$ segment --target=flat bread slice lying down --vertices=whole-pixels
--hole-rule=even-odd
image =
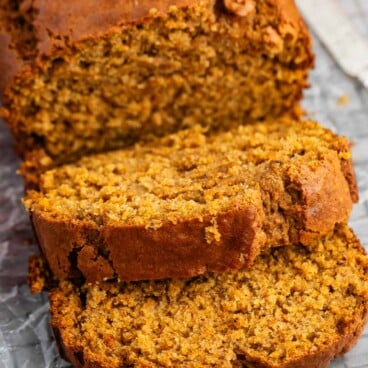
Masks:
[[[53,287],[49,295],[53,327],[61,355],[77,368],[168,367],[195,368],[199,367],[296,368],[326,368],[331,360],[343,354],[353,346],[363,329],[368,317],[368,260],[360,243],[346,225],[341,225],[328,235],[312,243],[309,248],[299,245],[271,248],[258,257],[251,269],[215,274],[208,274],[189,279],[179,279],[139,282],[103,282],[96,285],[83,284],[78,286],[69,281],[63,281]],[[40,263],[33,259],[30,269],[31,285],[38,287],[42,270]]]
[[[60,279],[84,277],[88,283],[116,278],[124,281],[158,279],[169,277],[190,277],[210,271],[221,272],[250,266],[258,254],[269,247],[298,243],[307,245],[314,239],[332,230],[336,223],[345,222],[349,217],[353,202],[357,201],[357,189],[351,161],[350,143],[346,138],[337,136],[316,123],[296,121],[286,118],[270,122],[238,127],[223,133],[207,135],[200,126],[173,134],[146,144],[139,144],[134,147],[86,157],[76,162],[47,171],[40,177],[38,190],[28,190],[24,202],[29,212],[43,254],[55,276]]]

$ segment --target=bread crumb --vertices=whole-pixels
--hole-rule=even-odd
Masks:
[[[256,7],[256,4],[254,0],[224,0],[224,4],[227,9],[234,14],[242,17],[246,16],[255,11]]]
[[[221,239],[221,234],[218,229],[218,225],[216,219],[213,219],[211,222],[212,225],[205,228],[205,234],[206,242],[209,244],[216,242],[219,242]]]
[[[340,96],[337,101],[337,106],[341,106],[339,107],[345,106],[349,104],[349,96],[346,94],[344,94]]]

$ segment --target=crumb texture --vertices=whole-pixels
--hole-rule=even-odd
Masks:
[[[138,144],[134,147],[86,157],[75,163],[62,166],[45,172],[41,177],[39,190],[29,190],[24,201],[30,213],[43,253],[55,275],[62,279],[82,275],[90,282],[116,277],[126,281],[193,276],[209,271],[219,272],[250,266],[255,258],[264,248],[297,243],[309,244],[313,239],[332,230],[336,224],[347,220],[352,207],[355,182],[349,179],[345,169],[351,167],[349,143],[346,138],[340,138],[313,122],[302,122],[285,119],[273,122],[241,126],[229,131],[209,135],[199,126],[170,135],[147,144]]]
[[[347,139],[337,137],[314,122],[303,123],[286,120],[263,125],[259,124],[248,127],[239,127],[228,132],[215,135],[206,135],[200,126],[174,134],[146,145],[138,144],[132,149],[121,150],[83,158],[76,163],[50,170],[41,176],[39,191],[30,191],[24,201],[30,211],[50,213],[55,218],[64,219],[73,218],[95,222],[99,225],[120,222],[130,225],[141,225],[155,230],[167,222],[175,223],[192,218],[202,220],[205,215],[213,215],[226,210],[260,204],[259,199],[264,198],[272,213],[272,196],[278,201],[279,192],[284,191],[284,201],[294,202],[301,201],[296,181],[292,183],[292,175],[301,175],[300,184],[309,178],[302,178],[304,167],[316,172],[330,156],[347,161],[351,158]],[[210,232],[216,239],[216,232],[214,227]]]
[[[181,279],[151,282],[121,283],[102,283],[98,285],[77,287],[68,282],[63,282],[50,293],[52,323],[64,355],[78,367],[239,367],[242,362],[246,366],[261,368],[291,367],[325,367],[333,358],[346,350],[360,333],[367,317],[368,287],[368,262],[362,247],[348,228],[344,225],[336,229],[335,233],[313,243],[309,250],[301,246],[274,248],[258,258],[252,269],[222,274],[210,274],[187,280]]]
[[[37,40],[33,24],[34,16],[34,11],[32,7],[31,2],[22,0],[0,0],[0,31],[8,33],[11,37],[12,42],[11,47],[16,49],[19,55],[24,61],[28,61],[34,58],[37,52]],[[0,57],[6,57],[5,55],[1,55]],[[7,73],[6,69],[2,72]]]
[[[257,1],[249,16],[238,16],[227,11],[221,1],[208,0],[196,1],[177,1],[179,5],[162,11],[148,11],[146,3],[129,8],[132,17],[143,12],[145,16],[115,24],[108,13],[105,20],[109,22],[109,29],[92,28],[77,37],[79,24],[84,24],[83,13],[89,6],[81,4],[77,9],[76,18],[70,18],[67,4],[56,13],[54,5],[45,1],[16,1],[9,11],[11,1],[1,0],[0,4],[5,9],[3,17],[14,43],[23,46],[28,44],[27,67],[6,90],[4,95],[5,115],[18,142],[18,151],[27,162],[23,167],[27,172],[74,160],[86,154],[130,145],[140,139],[149,139],[152,135],[159,136],[199,124],[211,130],[226,129],[235,125],[279,116],[292,110],[300,99],[313,59],[309,35],[296,12],[292,1]],[[43,49],[43,34],[55,47],[47,55],[32,55],[32,51]],[[66,22],[64,32],[53,33],[53,28],[64,27],[62,20]],[[92,21],[90,12],[85,14],[86,22]],[[55,22],[41,32],[51,18]],[[28,34],[33,43],[28,42],[22,34]]]

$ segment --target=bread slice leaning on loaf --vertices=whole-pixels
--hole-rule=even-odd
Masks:
[[[336,224],[348,220],[353,202],[357,200],[357,190],[351,162],[349,142],[346,138],[340,138],[316,123],[284,120],[238,127],[228,132],[208,135],[199,127],[179,132],[146,144],[137,145],[131,148],[86,157],[75,163],[49,170],[40,177],[39,190],[28,191],[24,201],[29,213],[43,254],[56,278],[65,279],[83,276],[88,283],[115,278],[127,281],[176,277],[189,277],[209,271],[221,272],[250,266],[258,254],[265,248],[296,243],[309,244],[312,240],[332,230]]]
[[[217,274],[208,274],[190,279],[178,279],[144,282],[103,282],[96,285],[84,284],[78,287],[69,281],[63,281],[53,288],[49,295],[52,324],[61,355],[78,368],[168,367],[195,368],[215,367],[230,368],[238,367],[257,368],[326,368],[331,360],[343,354],[353,346],[364,328],[368,315],[368,260],[360,243],[346,225],[341,225],[325,237],[315,240],[308,248],[298,245],[269,249],[257,259],[250,269]],[[38,283],[43,270],[33,259],[30,269],[29,281]]]
[[[226,129],[236,124],[277,117],[293,109],[298,103],[307,84],[307,75],[313,63],[313,56],[310,36],[292,0],[247,0],[245,5],[235,0],[91,0],[85,1],[65,0],[61,2],[44,0],[0,0],[0,64],[4,71],[0,76],[0,91],[4,87],[4,116],[16,138],[18,151],[24,160],[23,171],[37,172],[53,165],[72,161],[89,153],[126,146],[153,135],[162,135],[199,123],[211,129]]]

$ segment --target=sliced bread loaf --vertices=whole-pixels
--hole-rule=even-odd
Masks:
[[[236,367],[259,368],[324,368],[333,359],[349,350],[361,333],[368,316],[368,260],[361,245],[345,224],[336,228],[335,232],[313,242],[309,248],[298,245],[269,249],[257,259],[251,269],[218,274],[209,274],[190,279],[178,279],[159,281],[123,283],[105,282],[95,285],[74,286],[70,281],[62,281],[49,295],[52,324],[61,355],[77,368],[147,368],[179,367],[184,368],[213,367],[232,368]],[[30,279],[38,280],[40,271],[35,261],[31,266]]]
[[[4,96],[4,115],[16,137],[19,154],[26,160],[22,170],[36,171],[54,164],[73,160],[88,153],[125,146],[152,134],[161,135],[199,123],[212,129],[278,116],[292,109],[298,102],[307,83],[307,73],[313,63],[310,36],[292,0],[159,0],[93,0],[83,1],[67,0],[59,1],[37,0],[0,0],[0,65],[4,66],[0,78],[0,86],[6,86]]]
[[[336,223],[347,221],[353,202],[357,200],[357,192],[347,139],[338,137],[314,122],[302,122],[283,119],[271,123],[240,126],[227,132],[207,136],[200,126],[171,135],[148,144],[83,158],[78,162],[47,171],[42,175],[38,190],[29,191],[24,201],[29,213],[43,253],[53,273],[60,279],[83,276],[89,283],[115,277],[123,280],[139,280],[172,277],[189,277],[209,271],[223,272],[228,269],[237,269],[249,266],[263,248],[301,242],[305,244],[333,229]]]

